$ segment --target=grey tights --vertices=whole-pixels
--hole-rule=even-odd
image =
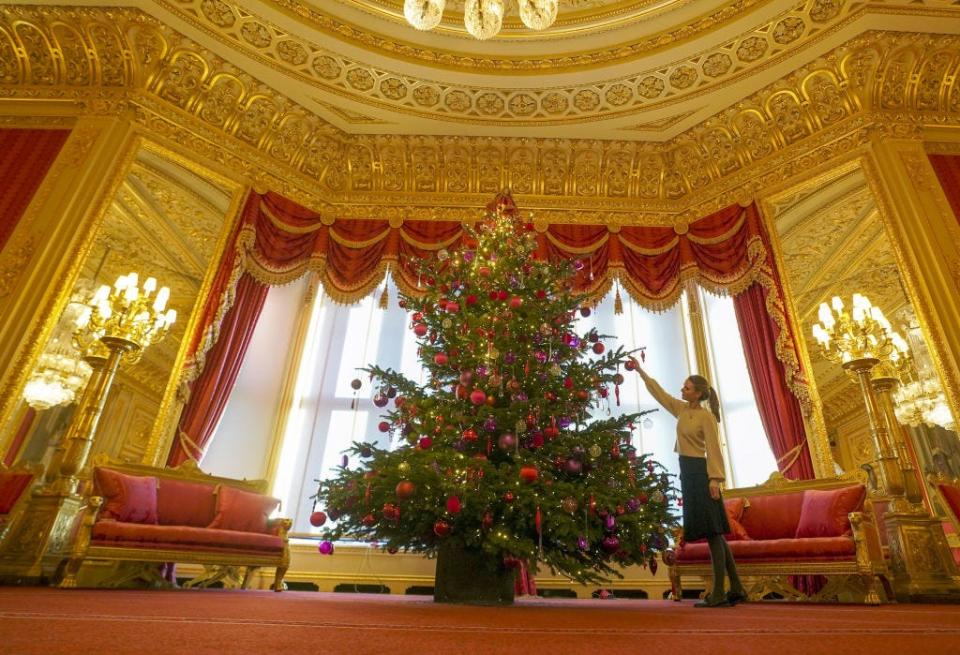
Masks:
[[[738,574],[733,556],[729,546],[722,535],[715,535],[707,538],[710,552],[714,583],[711,597],[715,599],[722,599],[725,595],[725,576],[729,577],[731,591],[742,592],[743,586]]]

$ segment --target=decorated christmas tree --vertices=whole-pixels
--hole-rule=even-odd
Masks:
[[[631,353],[607,347],[595,330],[577,333],[576,317],[591,312],[573,284],[584,263],[538,256],[534,227],[522,221],[510,195],[501,193],[488,208],[487,218],[468,228],[456,251],[439,250],[434,258],[417,263],[422,295],[401,295],[401,305],[409,310],[427,380],[420,385],[393,370],[372,366],[366,370],[376,389],[372,402],[384,412],[378,429],[393,436],[393,449],[355,442],[349,452],[360,468],[340,467],[333,478],[320,481],[312,523],[322,525],[328,517],[336,522],[324,531],[321,551],[331,552],[331,541],[350,538],[373,541],[393,553],[400,549],[439,556],[436,599],[509,601],[512,597],[512,563],[523,562],[534,572],[541,564],[576,581],[599,581],[619,573],[614,565],[648,564],[656,571],[656,553],[667,547],[666,528],[674,522],[668,510],[672,487],[662,467],[632,447],[632,430],[641,414],[612,415],[603,409],[616,400]],[[475,588],[499,573],[507,581],[491,592]],[[440,578],[461,575],[453,584]]]

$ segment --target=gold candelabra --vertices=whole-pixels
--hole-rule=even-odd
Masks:
[[[939,521],[920,503],[922,492],[906,437],[894,411],[892,390],[899,384],[895,372],[909,365],[909,349],[905,340],[893,330],[882,311],[861,294],[854,294],[849,312],[839,297],[834,297],[830,305],[822,303],[819,309],[819,323],[813,325],[813,333],[825,358],[838,364],[856,377],[863,396],[876,459],[875,474],[872,478],[874,508],[883,518],[891,564],[892,583],[898,600],[920,600],[943,597],[955,598],[960,591],[960,580]],[[881,364],[878,377],[871,374]]]
[[[871,371],[883,360],[898,362],[906,357],[907,343],[893,330],[882,311],[861,294],[855,293],[852,298],[852,305],[849,312],[840,297],[834,296],[830,305],[822,302],[819,309],[820,322],[813,325],[813,334],[825,358],[840,365],[856,377],[864,398],[870,433],[874,443],[877,465],[875,491],[881,496],[896,498],[902,496],[904,489],[903,477],[894,448],[887,420],[871,383]]]
[[[109,391],[121,361],[125,357],[136,361],[144,349],[163,338],[177,318],[176,309],[166,309],[170,291],[167,287],[157,288],[157,280],[149,277],[140,288],[137,272],[117,278],[113,287],[101,286],[77,319],[73,338],[94,372],[82,395],[72,421],[65,436],[56,467],[51,465],[51,472],[61,486],[61,491],[72,491],[76,481],[76,475],[85,465]]]

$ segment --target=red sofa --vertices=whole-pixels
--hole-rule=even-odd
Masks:
[[[960,568],[960,479],[950,479],[944,476],[931,476],[930,480],[936,492],[936,499],[947,518],[943,524],[944,530],[955,562]]]
[[[280,502],[261,493],[265,483],[233,480],[206,475],[190,462],[176,469],[160,469],[130,464],[106,464],[102,462],[93,469],[92,488],[60,587],[77,587],[79,570],[85,561],[138,562],[140,567],[126,567],[124,573],[101,583],[113,587],[135,577],[160,585],[165,583],[157,563],[193,563],[205,565],[210,571],[199,580],[188,582],[190,586],[218,579],[234,567],[245,567],[242,587],[248,587],[251,573],[259,567],[274,567],[276,571],[272,587],[281,592],[289,560],[287,532],[291,524],[290,519],[269,519]]]
[[[724,491],[724,498],[732,533],[726,536],[751,600],[759,600],[774,594],[787,600],[852,601],[876,604],[888,601],[890,597],[886,566],[878,533],[871,513],[865,507],[866,488],[854,478],[844,478],[791,482],[777,474],[762,486]],[[682,577],[699,576],[708,580],[712,575],[707,542],[683,542],[682,531],[677,536],[678,547],[666,553],[664,559],[669,567],[675,601],[682,598]]]
[[[9,529],[17,520],[27,503],[30,493],[30,489],[36,475],[36,471],[32,469],[20,468],[7,468],[0,465],[0,544],[2,542]]]

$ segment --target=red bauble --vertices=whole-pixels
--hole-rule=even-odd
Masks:
[[[435,522],[433,529],[434,533],[439,537],[443,537],[447,536],[451,532],[451,528],[450,524],[445,521],[441,519]]]
[[[633,360],[627,360],[624,365],[625,369],[629,371],[631,371],[635,370],[636,366]]]
[[[471,442],[478,440],[478,436],[475,430],[471,428],[465,429],[462,434],[462,438],[466,441]]]
[[[381,421],[378,425],[378,430],[381,432],[388,432],[390,429],[390,424],[386,421]]]
[[[505,290],[499,290],[497,293],[498,300],[503,301],[507,300],[509,293]]]
[[[491,270],[487,265],[482,265],[477,268],[477,273],[482,277],[487,277],[491,274]]]
[[[572,379],[572,378],[567,377],[566,379],[565,377],[563,384],[565,388],[570,389],[572,388],[574,383]]]
[[[542,289],[538,289],[535,293],[536,297],[539,299],[544,299],[546,296],[546,291]]]
[[[416,323],[413,328],[416,336],[421,337],[425,336],[428,332],[428,328],[425,324],[421,323]]]
[[[446,311],[450,313],[455,313],[459,311],[460,307],[458,303],[454,302],[448,302],[446,306]]]
[[[543,431],[544,436],[548,439],[553,439],[559,436],[559,429],[556,427],[551,425],[544,428]]]
[[[595,354],[601,354],[605,351],[605,347],[602,342],[597,341],[599,342],[594,343],[592,349]]]
[[[623,384],[624,380],[623,374],[617,373],[612,378],[615,385],[618,385]]]
[[[412,318],[415,323],[417,322],[421,322],[423,319],[423,313],[418,311],[413,313]]]
[[[320,527],[324,525],[327,519],[327,515],[321,511],[314,511],[311,515],[309,520],[312,526],[316,527]]]
[[[391,503],[386,503],[383,507],[382,514],[385,519],[390,520],[395,520],[399,519],[400,514],[400,510],[395,504]]]
[[[456,496],[449,496],[446,502],[446,509],[448,513],[452,514],[456,514],[460,512],[462,508],[460,499]]]
[[[413,483],[407,480],[402,480],[397,484],[395,491],[397,497],[402,500],[407,499],[414,495],[416,487]]]
[[[522,306],[523,302],[522,298],[518,296],[514,296],[510,298],[509,306],[513,309],[518,309]]]
[[[490,511],[486,511],[483,515],[481,523],[483,529],[488,529],[492,526],[493,522],[493,517]]]
[[[511,491],[508,491],[503,494],[503,501],[506,503],[511,503],[515,500],[515,496],[514,495]]]
[[[429,436],[424,436],[419,439],[418,444],[419,448],[424,450],[429,449],[432,445],[432,440]]]
[[[493,290],[489,292],[488,296],[490,300],[496,301],[498,297],[497,291]]]
[[[441,366],[445,366],[448,361],[448,357],[445,353],[437,353],[434,357],[434,361],[437,365]]]
[[[585,390],[579,390],[577,393],[577,398],[582,401],[585,401],[589,399],[589,392]]]
[[[471,294],[466,297],[466,301],[467,305],[474,305],[477,301],[477,296],[473,294]]]
[[[486,396],[485,392],[479,389],[476,389],[470,393],[470,401],[475,405],[479,405],[483,404],[486,400]]]
[[[469,394],[468,391],[469,391],[467,387],[461,384],[462,385],[457,385],[455,394],[456,394],[457,399],[463,400],[467,399]]]
[[[538,478],[539,473],[537,468],[533,466],[522,466],[519,472],[520,479],[524,482],[529,484],[535,482]]]

